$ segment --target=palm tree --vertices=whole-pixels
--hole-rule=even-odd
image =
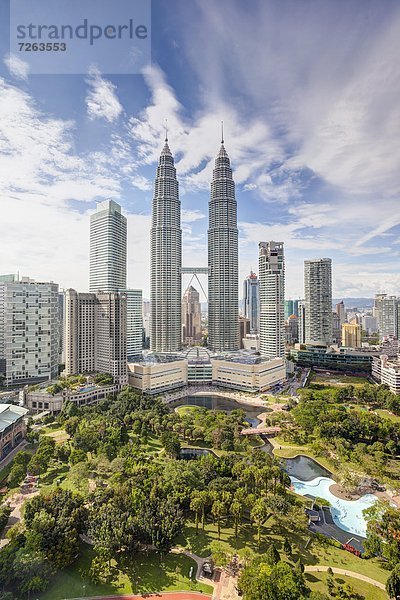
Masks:
[[[234,523],[235,533],[235,537],[237,537],[238,533],[239,522],[240,522],[242,514],[242,505],[236,500],[234,500],[231,505],[230,508],[230,512],[233,517]]]
[[[255,503],[251,511],[250,516],[253,523],[257,528],[257,538],[258,548],[260,548],[261,538],[261,527],[268,515],[268,508],[264,499],[260,497]]]
[[[213,515],[217,520],[218,534],[218,539],[220,539],[220,532],[221,518],[223,515],[225,511],[225,506],[221,501],[217,500],[216,499],[213,503],[211,511]]]
[[[209,494],[206,490],[202,490],[204,491],[199,492],[198,497],[201,503],[202,523],[202,527],[204,533],[205,525],[205,511],[210,502],[210,498]]]
[[[203,502],[201,496],[200,498],[200,494],[197,493],[192,496],[190,504],[190,508],[195,514],[195,518],[196,534],[198,534],[198,527],[199,517],[202,511],[203,507]]]

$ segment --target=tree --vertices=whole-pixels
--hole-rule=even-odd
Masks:
[[[397,600],[400,596],[400,562],[394,568],[388,578],[386,584],[386,590],[388,594],[389,598],[394,598]]]
[[[261,542],[261,527],[268,515],[268,509],[264,499],[260,497],[255,503],[252,509],[250,514],[251,520],[257,528],[257,543],[259,549]]]
[[[171,457],[178,458],[180,457],[181,449],[181,445],[177,434],[169,431],[164,431],[161,435],[160,440],[165,450],[166,454]]]
[[[211,555],[216,565],[223,567],[227,566],[229,562],[230,557],[226,550],[225,546],[223,546],[221,542],[217,541],[210,542],[210,547]]]
[[[225,512],[225,507],[224,503],[218,500],[215,500],[212,505],[212,510],[211,508],[212,515],[216,518],[217,522],[218,534],[218,539],[220,539],[220,533],[221,519]]]
[[[201,501],[202,509],[202,529],[204,533],[205,525],[205,513],[206,509],[209,505],[210,501],[210,496],[208,492],[209,491],[204,490],[200,492],[199,492],[198,496]]]
[[[239,524],[242,516],[242,505],[236,500],[234,500],[231,505],[230,508],[230,512],[232,516],[234,521],[235,537],[237,537]]]
[[[329,595],[332,596],[334,595],[336,585],[335,587],[335,584],[334,579],[332,574],[328,574],[326,582]]]
[[[83,504],[83,499],[69,491],[58,488],[50,493],[38,495],[26,503],[24,517],[26,528],[26,547],[37,550],[44,555],[47,560],[58,569],[63,568],[72,563],[79,551],[79,535],[83,530],[86,509]]]
[[[203,509],[203,503],[202,498],[198,495],[200,494],[196,493],[192,497],[190,504],[190,508],[195,514],[195,520],[196,534],[198,534],[198,528],[199,518]]]
[[[283,548],[285,553],[289,556],[291,556],[292,552],[292,548],[290,543],[288,539],[289,538],[285,538]]]
[[[268,548],[265,554],[265,562],[272,567],[273,566],[280,562],[280,556],[278,551],[274,543],[271,543]]]

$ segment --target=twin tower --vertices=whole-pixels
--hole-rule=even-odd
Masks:
[[[179,189],[174,162],[166,137],[165,144],[160,157],[156,175],[152,211],[151,246],[151,350],[155,352],[178,352],[181,348],[182,257],[181,204],[179,198]],[[208,253],[208,348],[215,352],[225,352],[239,350],[238,305],[238,248],[237,205],[235,197],[235,188],[229,158],[222,139],[220,149],[215,161],[209,205]]]

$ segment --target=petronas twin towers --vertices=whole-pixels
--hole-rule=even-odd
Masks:
[[[160,158],[155,181],[152,215],[151,243],[151,349],[155,352],[178,352],[181,347],[181,307],[182,291],[181,278],[182,256],[182,240],[179,192],[174,161],[166,139]],[[211,187],[211,195],[209,205],[208,253],[208,304],[209,308],[208,321],[208,345],[211,350],[217,352],[239,350],[238,307],[238,249],[237,204],[235,198],[235,188],[229,158],[222,138],[220,150],[216,158]]]

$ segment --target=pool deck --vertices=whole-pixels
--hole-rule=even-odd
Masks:
[[[309,530],[315,533],[319,533],[325,536],[335,540],[342,544],[349,544],[351,545],[362,553],[364,552],[363,543],[364,539],[362,537],[346,531],[340,528],[334,523],[329,507],[323,507],[318,510],[320,518],[320,521],[316,523],[312,521],[309,525]]]

